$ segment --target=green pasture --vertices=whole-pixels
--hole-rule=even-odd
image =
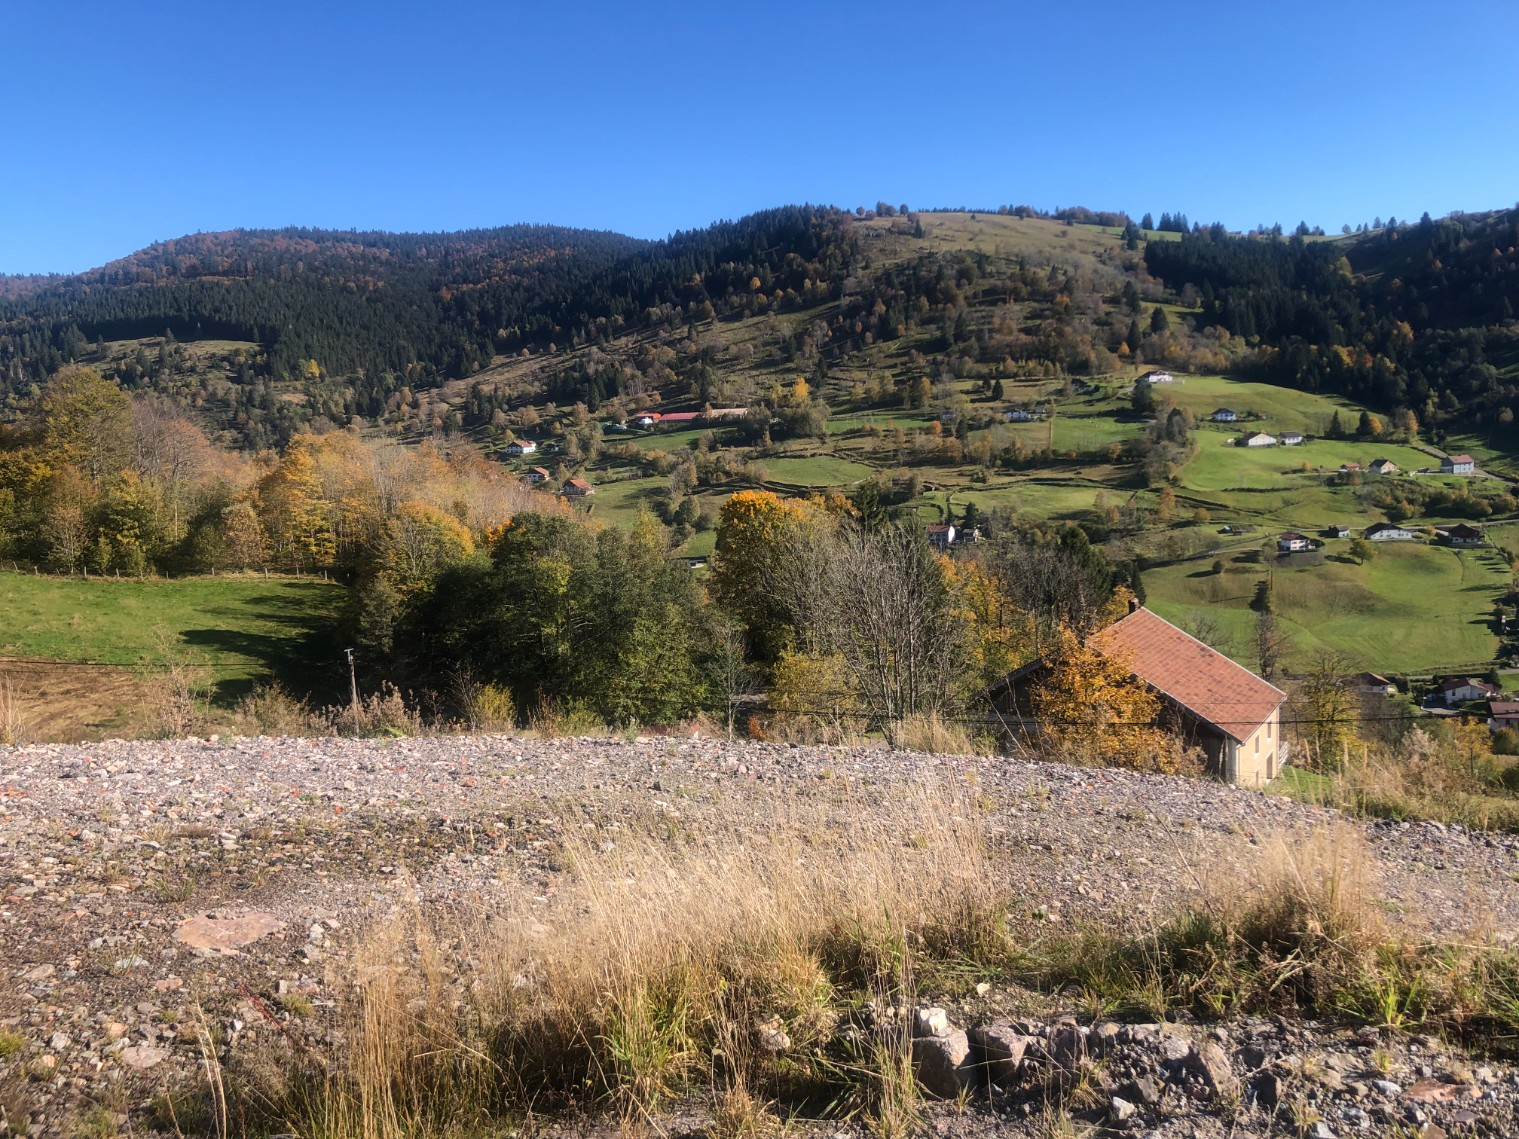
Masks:
[[[1144,579],[1149,604],[1162,615],[1184,625],[1203,617],[1212,618],[1231,641],[1223,647],[1243,663],[1252,664],[1251,634],[1256,616],[1248,607],[1258,582],[1269,570],[1276,614],[1293,643],[1288,662],[1305,663],[1318,648],[1338,650],[1356,667],[1384,673],[1413,672],[1480,665],[1491,660],[1498,645],[1489,621],[1494,601],[1508,588],[1510,575],[1500,556],[1491,550],[1460,551],[1413,542],[1377,544],[1374,559],[1363,567],[1348,559],[1349,540],[1330,540],[1322,564],[1291,567],[1277,561],[1257,564],[1225,557],[1225,573],[1214,575],[1209,557],[1147,570]]]
[[[274,677],[305,688],[302,680],[331,683],[338,675],[341,655],[334,641],[336,624],[347,593],[342,586],[317,579],[235,574],[177,579],[118,580],[102,578],[82,579],[0,573],[0,656],[156,668],[176,661],[205,666],[224,695],[246,690],[253,682]]]

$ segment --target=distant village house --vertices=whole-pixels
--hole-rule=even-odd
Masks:
[[[1414,536],[1412,531],[1404,527],[1388,522],[1374,524],[1364,531],[1364,537],[1371,541],[1412,540]]]
[[[1172,374],[1167,371],[1159,370],[1153,370],[1146,373],[1140,377],[1140,382],[1147,382],[1153,384],[1170,383],[1174,382],[1174,378]]]
[[[527,471],[525,477],[528,482],[535,484],[540,484],[548,481],[551,476],[547,469],[540,467],[535,467]]]
[[[1224,408],[1219,408],[1211,414],[1210,419],[1215,422],[1236,422],[1238,417],[1236,412],[1230,409]]]
[[[1277,545],[1279,552],[1300,552],[1312,549],[1312,543],[1310,539],[1300,533],[1288,531],[1279,535]]]
[[[1455,547],[1474,547],[1484,545],[1486,540],[1484,532],[1479,528],[1464,523],[1435,529],[1437,536],[1445,544]]]
[[[509,455],[518,456],[535,453],[538,449],[536,443],[531,440],[514,440],[506,446],[505,450]]]
[[[595,493],[594,487],[583,479],[577,478],[567,481],[561,491],[561,494],[566,497],[587,497]]]
[[[1341,539],[1349,538],[1351,533],[1351,529],[1348,525],[1342,524],[1332,524],[1324,528],[1323,533],[1325,537]]]
[[[1490,701],[1489,707],[1490,717],[1488,721],[1488,725],[1491,731],[1495,732],[1507,729],[1519,729],[1519,701],[1511,700],[1494,700]]]
[[[1238,441],[1238,445],[1246,447],[1259,447],[1274,446],[1278,443],[1276,437],[1263,432],[1256,432],[1243,437]]]
[[[1302,433],[1295,431],[1286,431],[1281,434],[1280,439],[1280,444],[1284,446],[1297,446],[1303,444],[1304,440]]]
[[[927,526],[926,531],[927,537],[931,545],[938,550],[946,550],[955,543],[959,533],[953,524],[939,523]]]
[[[1502,695],[1502,689],[1475,678],[1449,678],[1441,682],[1439,689],[1441,698],[1448,707],[1456,707],[1462,704],[1476,701],[1491,700]]]
[[[1350,678],[1349,684],[1353,691],[1365,695],[1395,696],[1397,692],[1396,686],[1385,676],[1369,672],[1361,672]]]
[[[1440,464],[1440,473],[1456,475],[1473,475],[1475,471],[1475,462],[1471,456],[1466,454],[1443,457]]]
[[[1379,458],[1371,462],[1369,469],[1373,473],[1379,475],[1388,475],[1397,472],[1398,468],[1396,464],[1389,459]]]

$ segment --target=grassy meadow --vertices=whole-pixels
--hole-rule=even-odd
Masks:
[[[1330,540],[1320,564],[1251,563],[1241,553],[1225,559],[1224,573],[1213,574],[1209,560],[1187,561],[1148,570],[1144,577],[1149,606],[1170,620],[1188,627],[1205,618],[1215,622],[1225,636],[1224,650],[1247,664],[1251,660],[1254,614],[1248,606],[1258,584],[1269,572],[1279,620],[1292,641],[1288,663],[1305,663],[1317,649],[1341,652],[1355,667],[1390,673],[1418,672],[1432,668],[1487,667],[1498,645],[1491,623],[1492,601],[1508,586],[1510,574],[1501,556],[1491,549],[1461,551],[1415,542],[1379,543],[1373,560],[1358,566],[1347,555],[1349,540]]]
[[[0,573],[0,657],[100,665],[152,671],[176,663],[190,663],[206,670],[224,702],[235,698],[261,680],[308,681],[329,675],[328,688],[339,678],[341,657],[332,636],[346,592],[343,587],[317,579],[247,575],[145,580],[83,579]]]

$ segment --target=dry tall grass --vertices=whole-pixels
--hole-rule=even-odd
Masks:
[[[346,999],[352,1015],[344,1057],[322,1096],[305,1102],[290,1129],[380,1139],[437,1134],[520,1112],[598,1104],[636,1122],[694,1086],[708,1088],[731,1127],[747,1130],[759,1098],[770,1096],[869,1115],[885,1133],[897,1131],[917,1100],[903,1034],[882,1033],[880,1023],[849,1024],[862,998],[873,995],[882,1010],[908,1001],[915,971],[1001,955],[1008,945],[971,813],[924,789],[907,816],[935,821],[918,834],[876,820],[846,825],[818,817],[794,820],[756,836],[689,841],[626,840],[609,849],[572,836],[562,854],[574,877],[550,905],[496,899],[483,907],[436,912],[414,905],[375,925],[358,949]]]
[[[22,700],[8,676],[0,675],[0,745],[17,745],[27,741],[31,728],[30,719],[24,709]]]

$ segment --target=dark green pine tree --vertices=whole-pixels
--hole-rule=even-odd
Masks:
[[[1339,411],[1337,410],[1333,413],[1327,433],[1328,438],[1333,439],[1342,439],[1344,436],[1344,430],[1343,425]]]
[[[1160,334],[1165,332],[1169,329],[1170,323],[1168,315],[1163,307],[1157,305],[1152,311],[1150,322],[1150,330],[1152,334]]]

